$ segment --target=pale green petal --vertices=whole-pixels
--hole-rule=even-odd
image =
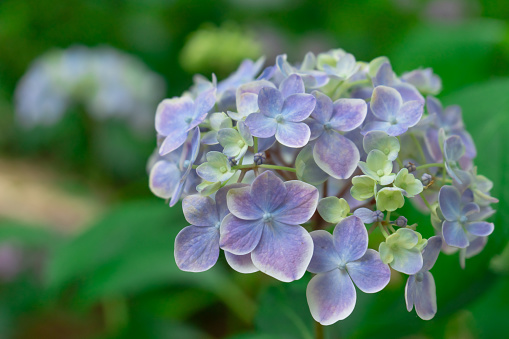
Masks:
[[[410,229],[406,228],[399,228],[396,233],[399,237],[397,239],[396,245],[401,248],[410,249],[416,246],[419,240],[419,238],[418,233]]]
[[[383,242],[379,244],[379,251],[381,260],[386,264],[390,264],[393,261],[394,257],[389,245],[387,243]]]
[[[337,223],[346,218],[348,213],[350,212],[350,208],[346,200],[342,198],[340,199],[334,196],[321,199],[319,203],[317,208],[320,215],[324,220],[330,223]]]
[[[404,198],[402,192],[402,190],[398,188],[387,187],[382,189],[378,192],[376,199],[377,209],[383,211],[394,211],[399,208],[401,208],[404,204]]]
[[[362,201],[371,198],[375,194],[376,186],[376,181],[366,175],[362,176],[356,176],[352,178],[352,183],[353,185],[350,192],[352,196],[357,200]]]

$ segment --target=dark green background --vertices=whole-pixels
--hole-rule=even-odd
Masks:
[[[287,0],[259,1],[67,0],[4,0],[0,2],[0,144],[3,162],[24,162],[36,169],[43,165],[64,178],[54,183],[70,193],[88,197],[105,196],[105,212],[79,234],[65,236],[50,225],[28,225],[16,220],[0,218],[0,241],[14,243],[29,254],[41,258],[39,267],[24,270],[13,282],[0,284],[0,338],[314,338],[314,325],[305,300],[305,287],[310,276],[286,285],[259,274],[243,275],[228,269],[223,256],[211,271],[197,275],[178,271],[173,259],[174,236],[186,225],[179,206],[171,209],[148,191],[145,163],[155,144],[155,137],[135,137],[121,121],[90,123],[82,112],[71,112],[56,126],[25,131],[14,123],[13,91],[32,60],[51,48],[82,44],[93,47],[106,44],[137,56],[167,80],[168,96],[179,95],[191,85],[193,72],[223,76],[236,68],[239,56],[224,52],[224,58],[182,68],[180,54],[193,31],[215,27],[237,30],[257,42],[272,63],[276,53],[288,52],[290,61],[300,61],[307,49],[343,48],[366,62],[380,55],[387,55],[398,73],[420,67],[431,67],[442,77],[444,89],[440,97],[446,104],[460,104],[464,111],[464,120],[478,147],[478,171],[494,181],[493,195],[499,198],[498,213],[492,218],[496,228],[483,253],[468,261],[465,271],[459,267],[457,255],[441,255],[433,271],[437,285],[438,313],[432,321],[425,321],[406,311],[403,294],[405,277],[394,275],[388,288],[375,295],[359,294],[355,311],[348,319],[325,329],[327,338],[503,338],[506,334],[509,311],[509,253],[499,258],[495,270],[490,260],[502,253],[509,237],[509,158],[507,149],[509,122],[509,2],[501,0],[431,2],[407,0],[298,1]],[[406,207],[406,218],[430,229],[429,218]]]

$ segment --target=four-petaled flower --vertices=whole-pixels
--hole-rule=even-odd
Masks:
[[[390,264],[391,267],[396,270],[406,274],[415,274],[422,268],[423,262],[421,251],[427,243],[426,239],[422,239],[421,234],[410,229],[406,228],[400,228],[394,233],[387,237],[386,241],[381,243],[379,247],[380,256],[384,263]]]
[[[378,252],[368,248],[368,233],[362,221],[357,216],[351,216],[342,220],[335,228],[332,235],[326,231],[320,230],[311,232],[314,244],[314,253],[308,268],[311,273],[317,273],[309,282],[306,293],[311,313],[314,319],[324,325],[330,325],[349,316],[355,307],[356,295],[354,284],[362,291],[366,293],[374,293],[383,289],[388,283],[390,279],[390,268],[381,261]]]
[[[277,141],[282,144],[289,147],[298,148],[305,146],[308,142],[310,137],[310,128],[302,121],[309,117],[315,106],[316,102],[315,98],[311,95],[305,93],[304,84],[300,76],[293,74],[281,83],[279,90],[271,87],[265,87],[260,90],[258,97],[258,106],[261,113],[254,113],[249,115],[245,121],[250,130],[252,135],[256,137],[267,138],[271,137],[275,135]]]
[[[290,181],[284,182],[271,172],[267,171],[257,177],[253,182],[251,186],[232,190],[228,193],[227,198],[228,207],[231,213],[225,217],[221,225],[221,236],[220,240],[221,248],[234,254],[243,255],[250,253],[254,265],[261,271],[279,280],[287,282],[299,279],[303,276],[310,261],[313,251],[313,242],[308,232],[300,225],[310,219],[316,209],[318,201],[318,191],[314,186],[298,181]]]

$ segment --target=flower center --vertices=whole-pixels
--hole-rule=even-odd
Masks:
[[[280,123],[284,121],[284,116],[281,114],[277,114],[275,117],[276,122]]]
[[[338,265],[338,268],[341,270],[345,270],[346,268],[346,264],[342,263]]]
[[[267,213],[264,213],[263,217],[263,221],[267,223],[269,223],[273,221],[273,217],[271,213],[265,212]]]
[[[220,170],[221,173],[226,173],[227,171],[227,170],[226,166],[221,166],[219,170]]]
[[[243,146],[244,148],[245,142],[242,140],[238,140],[237,143],[238,147],[242,148]]]
[[[183,164],[183,167],[186,168],[190,165],[190,161],[189,160],[185,160]]]
[[[421,272],[420,272],[416,274],[415,278],[417,282],[422,282],[424,274]]]
[[[332,128],[331,124],[332,123],[328,122],[323,125],[325,130],[331,130]]]
[[[185,122],[188,124],[190,124],[192,121],[193,120],[192,117],[189,117],[185,119]]]
[[[385,148],[384,151],[385,155],[388,155],[390,153],[390,149],[389,148]]]
[[[460,218],[460,222],[463,223],[467,221],[468,220],[466,216],[464,215],[463,214]]]
[[[384,171],[383,170],[379,170],[376,172],[379,177],[380,175],[380,177],[384,175]]]
[[[219,229],[221,224],[221,221],[219,221],[213,226],[218,229]]]

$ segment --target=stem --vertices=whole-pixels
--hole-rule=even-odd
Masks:
[[[390,219],[391,211],[387,211],[386,217],[386,221],[389,225],[390,222]]]
[[[258,138],[256,137],[253,138],[254,142],[254,152],[255,154],[258,153]]]
[[[431,206],[427,200],[423,193],[420,193],[420,195],[425,204],[428,208],[431,212],[432,211],[432,207]]]
[[[416,167],[416,170],[426,169],[427,168],[434,167],[438,167],[443,168],[444,166],[444,164],[442,163],[428,163],[430,164],[426,164]]]
[[[316,339],[324,339],[324,327],[319,322],[315,322],[315,329]]]
[[[414,133],[410,133],[410,135],[413,140],[417,146],[419,152],[423,162],[426,162],[426,158],[421,145],[418,140]]]
[[[445,156],[443,160],[442,181],[442,186],[446,184],[445,183],[447,176],[447,171],[445,169]]]
[[[281,170],[283,170],[291,172],[296,173],[296,169],[294,168],[282,166],[263,164],[261,165],[258,166],[258,167],[270,169]]]
[[[389,237],[389,234],[387,230],[386,230],[384,225],[380,223],[380,229],[384,237],[387,238]]]
[[[400,168],[404,168],[404,165],[400,158],[398,157],[396,160],[400,167]]]
[[[104,317],[104,321],[107,332],[111,334],[116,334],[123,328],[128,324],[128,308],[126,300],[121,296],[112,297],[102,299]]]

